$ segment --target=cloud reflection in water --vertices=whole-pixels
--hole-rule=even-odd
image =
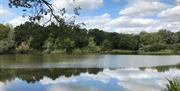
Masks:
[[[17,91],[15,90],[22,91],[32,91],[33,88],[33,91],[143,91],[161,91],[165,86],[167,82],[166,78],[177,77],[175,76],[180,76],[180,70],[176,68],[170,68],[169,70],[163,71],[161,72],[155,69],[148,68],[141,70],[143,69],[135,68],[125,68],[123,69],[106,69],[97,71],[97,73],[81,72],[77,75],[65,76],[62,75],[54,79],[45,75],[40,79],[36,81],[33,83],[28,83],[28,80],[33,78],[23,78],[23,75],[21,76],[22,78],[18,77],[17,77],[13,80],[0,81],[0,91]],[[66,70],[66,72],[71,72],[68,70]],[[57,72],[52,72],[55,73]],[[26,89],[29,88],[31,89]]]
[[[69,78],[60,77],[57,79],[53,81],[54,80],[50,80],[47,78],[45,78],[39,82],[42,84],[56,84],[56,86],[48,87],[49,91],[84,91],[83,88],[87,89],[85,90],[88,91],[104,91],[103,88],[100,88],[100,90],[96,89],[98,87],[96,87],[97,82],[100,82],[105,85],[109,83],[111,83],[112,79],[116,79],[117,80],[116,82],[118,86],[127,90],[128,91],[139,91],[143,89],[145,91],[161,91],[163,87],[164,89],[166,82],[167,84],[166,78],[178,76],[180,76],[180,70],[176,69],[170,69],[169,71],[163,72],[159,72],[156,70],[151,69],[147,69],[144,71],[138,69],[133,68],[129,69],[120,69],[112,70],[106,69],[102,72],[100,72],[97,74],[95,74],[83,73],[78,76],[74,76]],[[77,82],[81,82],[84,81],[88,84],[85,86],[82,84]],[[92,81],[96,82],[96,83],[90,84]],[[63,90],[56,90],[58,89],[65,89]],[[112,90],[114,91],[118,90],[116,89]],[[62,82],[63,83],[65,84],[62,85]],[[94,86],[89,86],[92,85]],[[60,82],[61,84],[59,84]],[[60,85],[57,85],[58,84]],[[56,89],[53,89],[54,88]],[[81,89],[83,90],[80,90]]]

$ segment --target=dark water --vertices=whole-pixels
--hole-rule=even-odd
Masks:
[[[59,55],[54,55],[0,55],[0,91],[160,91],[165,88],[167,82],[167,78],[170,78],[180,76],[180,56],[151,56],[129,55]]]

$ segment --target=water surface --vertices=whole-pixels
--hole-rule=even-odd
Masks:
[[[44,55],[38,54],[40,55],[0,55],[0,68],[119,68],[126,67],[124,68],[137,67],[147,67],[163,65],[169,65],[176,64],[180,62],[180,56],[158,56],[140,55],[66,55],[52,54],[48,54]]]
[[[130,55],[59,55],[55,54],[51,55],[47,54],[48,55],[0,55],[0,91],[162,91],[162,89],[165,89],[167,82],[167,78],[180,77],[180,56],[152,56]]]

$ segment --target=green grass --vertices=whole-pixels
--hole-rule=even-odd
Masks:
[[[62,49],[57,49],[55,50],[50,52],[50,53],[55,54],[114,54],[129,55],[180,55],[180,51],[174,51],[169,49],[153,52],[148,52],[141,50],[135,51],[137,50],[128,50],[116,49],[105,51],[97,50],[99,51],[89,51],[86,49],[75,49],[71,52],[70,53],[66,53],[66,51]],[[32,51],[29,53],[34,54],[41,54],[48,53],[48,52]]]
[[[104,53],[117,54],[137,54],[137,52],[133,50],[126,50],[114,49],[115,50],[104,52]]]
[[[143,55],[179,55],[180,53],[175,52],[172,50],[162,50],[160,51],[152,52],[138,51],[138,54]]]
[[[180,91],[180,77],[174,77],[176,78],[168,79],[168,84],[166,85],[166,89],[162,91]]]

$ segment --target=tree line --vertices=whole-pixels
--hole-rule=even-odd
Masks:
[[[102,30],[98,29],[89,29],[83,28],[77,25],[64,24],[60,24],[58,25],[54,23],[52,23],[47,26],[42,26],[37,23],[31,22],[25,22],[25,23],[18,26],[17,25],[14,29],[11,25],[6,25],[0,24],[0,54],[19,53],[117,53],[123,53],[130,52],[139,54],[142,53],[152,53],[156,52],[163,53],[179,54],[180,52],[180,31],[176,32],[172,32],[165,29],[162,29],[157,32],[149,33],[143,31],[138,34],[127,34],[112,32],[106,32]],[[129,51],[124,51],[127,50]]]

